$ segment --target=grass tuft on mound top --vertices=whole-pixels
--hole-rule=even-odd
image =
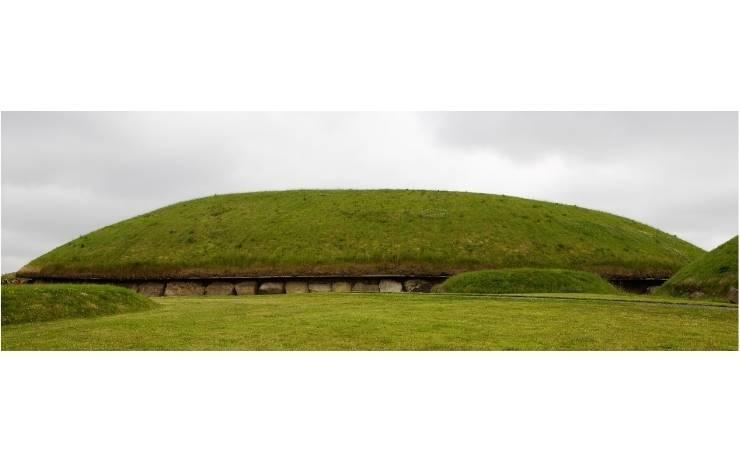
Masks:
[[[597,275],[587,272],[556,269],[538,269],[522,268],[518,269],[488,270],[458,274],[450,278],[437,288],[438,292],[457,293],[505,294],[526,293],[575,293],[614,294],[619,293],[617,289]]]
[[[458,192],[397,190],[300,190],[219,195],[176,204],[93,231],[36,259],[18,272],[20,277],[99,278],[158,278],[279,275],[284,276],[397,274],[412,275],[450,274],[489,268],[539,267],[585,270],[608,276],[645,277],[669,276],[705,251],[676,237],[629,219],[580,207],[497,195]]]
[[[703,292],[707,297],[725,299],[731,288],[738,288],[738,235],[731,239],[710,252],[700,257],[683,268],[667,281],[658,289],[658,293],[663,295],[684,296],[697,292]]]
[[[130,290],[120,287],[104,285],[80,284],[25,284],[2,286],[2,325],[75,318],[94,317],[147,310],[157,306],[153,301]]]

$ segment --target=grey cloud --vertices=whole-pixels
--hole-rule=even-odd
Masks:
[[[737,113],[733,112],[484,112],[447,112],[443,113],[431,113],[424,116],[434,127],[439,140],[450,145],[471,148],[494,148],[500,153],[519,160],[542,156],[555,151],[579,156],[586,160],[602,160],[611,156],[636,157],[654,155],[656,151],[663,155],[678,157],[684,154],[719,156],[737,155]]]
[[[2,113],[2,271],[13,271],[33,258],[83,233],[176,201],[226,192],[307,188],[413,188],[463,190],[515,195],[574,204],[621,214],[650,224],[709,249],[737,233],[737,113],[290,113],[191,113],[51,112],[47,113]]]

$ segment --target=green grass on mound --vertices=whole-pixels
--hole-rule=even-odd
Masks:
[[[439,292],[460,293],[516,294],[521,293],[577,293],[614,294],[619,293],[617,289],[597,275],[589,272],[555,269],[540,269],[523,268],[519,269],[491,270],[463,273],[454,276],[445,281],[438,289]]]
[[[113,277],[216,276],[354,274],[449,274],[480,269],[527,267],[583,269],[604,275],[643,276],[668,276],[705,252],[682,240],[641,223],[615,215],[574,206],[496,195],[454,192],[387,190],[302,190],[221,195],[179,203],[94,231],[35,259],[18,273],[23,276]]]
[[[300,294],[244,297],[166,297],[155,299],[159,309],[88,319],[76,319],[2,326],[2,350],[738,350],[738,320],[736,307],[727,305],[705,306],[688,302],[680,304],[643,297],[580,295],[548,298],[531,296],[404,294]]]
[[[8,285],[2,287],[2,325],[56,320],[67,318],[83,318],[141,311],[156,307],[156,304],[149,299],[124,288],[114,286],[79,284],[35,284],[31,285]]]
[[[709,297],[725,299],[731,287],[738,288],[738,237],[736,236],[710,252],[700,257],[688,264],[662,285],[658,290],[659,294],[678,296],[684,296],[696,292],[701,292]]]

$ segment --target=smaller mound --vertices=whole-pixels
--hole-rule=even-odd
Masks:
[[[102,285],[72,284],[24,284],[2,286],[2,325],[55,320],[69,318],[93,317],[146,310],[156,307],[155,303],[147,298],[127,289],[119,287]]]
[[[438,292],[457,293],[488,293],[492,294],[539,293],[579,293],[612,294],[618,293],[617,289],[594,273],[557,269],[535,269],[523,268],[521,269],[489,270],[473,272],[461,273],[450,278],[438,288]]]
[[[693,261],[681,269],[658,289],[657,293],[663,295],[684,296],[700,292],[706,297],[726,299],[733,288],[738,289],[738,235],[731,239],[710,252]]]

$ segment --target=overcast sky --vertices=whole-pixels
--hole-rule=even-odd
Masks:
[[[102,226],[175,202],[217,193],[306,188],[416,188],[498,193],[572,204],[612,212],[655,226],[709,250],[738,233],[738,178],[737,113],[663,112],[600,112],[330,113],[117,113],[112,112],[38,113],[2,113],[2,272],[13,271],[44,252]]]

